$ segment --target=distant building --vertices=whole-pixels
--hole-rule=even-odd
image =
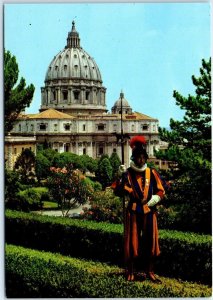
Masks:
[[[119,137],[121,130],[121,115],[123,122],[123,130],[125,135],[131,137],[139,134],[144,135],[147,141],[147,150],[149,157],[154,159],[154,149],[158,150],[160,146],[158,131],[159,121],[156,119],[139,112],[134,112],[121,91],[119,99],[114,104],[111,110],[111,113],[107,112],[105,97],[106,95],[106,89],[103,85],[101,74],[99,69],[93,58],[81,47],[79,35],[75,28],[75,24],[73,21],[71,32],[68,33],[67,42],[65,48],[54,57],[47,69],[44,85],[41,89],[41,104],[40,111],[36,114],[21,114],[11,134],[27,137],[31,137],[36,136],[37,144],[42,144],[46,143],[53,149],[59,152],[72,152],[79,155],[86,154],[94,158],[97,158],[104,154],[110,155],[115,151],[121,158],[121,147]],[[125,162],[128,166],[131,153],[127,138],[125,144]]]
[[[36,137],[34,136],[25,137],[21,136],[11,136],[9,133],[9,135],[5,137],[5,146],[4,144],[5,150],[5,162],[6,168],[12,170],[18,157],[22,152],[23,150],[27,148],[31,150],[36,156]]]

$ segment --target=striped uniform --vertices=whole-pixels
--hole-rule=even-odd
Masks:
[[[128,198],[128,204],[125,213],[124,232],[125,242],[124,246],[125,260],[128,262],[139,256],[139,251],[148,260],[152,257],[158,256],[160,253],[158,238],[157,214],[156,207],[148,207],[147,202],[151,199],[152,195],[159,195],[161,199],[165,196],[165,191],[160,176],[156,170],[148,167],[144,170],[146,171],[138,172],[129,167],[126,172],[123,174],[122,181],[118,181],[112,185],[112,187],[117,195],[122,195],[124,191]]]

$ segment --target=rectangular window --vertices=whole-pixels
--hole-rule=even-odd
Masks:
[[[39,127],[40,130],[42,131],[46,131],[47,127],[47,125],[43,123],[41,123]]]
[[[97,126],[98,130],[99,131],[103,131],[104,129],[104,125],[102,124],[100,124]]]
[[[71,127],[72,126],[68,123],[63,125],[65,126],[64,127],[65,131],[69,131]]]
[[[58,124],[54,124],[54,131],[57,131],[58,129]]]
[[[86,125],[84,123],[83,125],[83,131],[87,130],[86,129]]]
[[[65,90],[61,93],[63,94],[63,99],[64,101],[68,100],[68,92],[69,91]]]
[[[83,148],[83,154],[86,155],[86,148]]]
[[[74,94],[74,99],[77,100],[79,99],[80,92],[79,91],[75,91],[73,92]]]
[[[89,91],[86,91],[86,100],[89,100]]]
[[[103,155],[104,151],[103,152],[103,147],[99,147],[99,151],[98,152],[100,153],[98,153],[100,156]]]
[[[147,131],[148,129],[148,125],[143,125],[142,128],[142,130]]]

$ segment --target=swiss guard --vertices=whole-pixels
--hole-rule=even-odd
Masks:
[[[143,266],[144,272],[140,275],[142,275],[143,280],[147,278],[153,282],[160,283],[161,281],[154,273],[154,262],[156,258],[160,253],[158,235],[157,212],[157,205],[159,205],[165,194],[165,190],[160,176],[156,170],[147,166],[148,155],[145,148],[146,142],[145,138],[142,136],[135,136],[130,141],[130,146],[132,149],[132,155],[130,161],[130,166],[127,170],[124,164],[118,168],[122,177],[110,186],[113,188],[116,195],[125,197],[127,203],[124,214],[124,249],[125,261],[127,269],[127,280],[131,281],[135,280],[135,268],[139,263]]]

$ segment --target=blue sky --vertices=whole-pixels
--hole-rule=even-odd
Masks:
[[[110,111],[114,103],[119,97],[121,88],[134,111],[138,111],[158,119],[161,127],[168,127],[170,119],[181,120],[184,114],[175,103],[173,96],[173,90],[177,90],[183,95],[194,94],[194,87],[191,80],[192,75],[198,76],[202,58],[208,59],[210,55],[210,3],[194,3],[82,3],[73,4],[69,3],[59,4],[54,3],[44,4],[39,3],[31,4],[4,4],[4,47],[16,56],[19,67],[20,75],[26,79],[27,84],[33,83],[36,89],[32,103],[26,112],[37,113],[40,107],[41,99],[40,89],[44,84],[44,80],[47,69],[54,56],[65,47],[68,33],[71,29],[72,21],[76,21],[76,29],[79,33],[83,49],[93,57],[98,65],[102,75],[103,85],[107,88],[106,97],[107,107]]]

